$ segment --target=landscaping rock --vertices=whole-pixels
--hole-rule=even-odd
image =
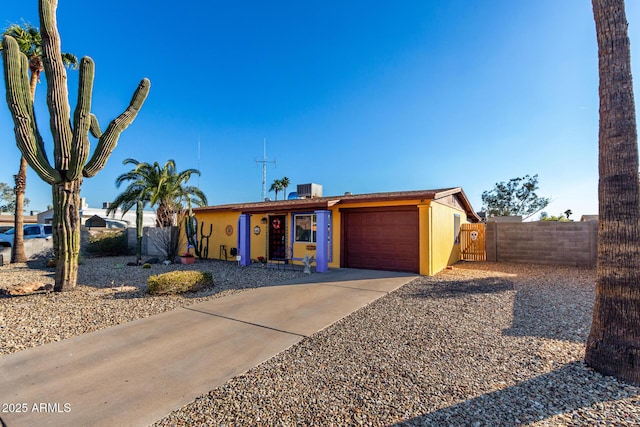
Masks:
[[[49,284],[45,284],[40,282],[33,282],[29,283],[25,283],[8,287],[4,291],[5,294],[13,296],[28,295],[38,292],[49,291],[53,291],[53,285]]]

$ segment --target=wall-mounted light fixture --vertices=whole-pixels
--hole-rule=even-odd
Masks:
[[[263,224],[266,224],[268,221],[266,217],[264,217],[261,219],[261,223]]]

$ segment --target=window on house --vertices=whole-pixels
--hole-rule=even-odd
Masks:
[[[460,242],[460,237],[461,219],[459,214],[454,214],[454,244],[459,244]]]
[[[295,242],[316,243],[316,232],[317,228],[316,223],[316,215],[308,214],[302,214],[300,215],[295,215]]]

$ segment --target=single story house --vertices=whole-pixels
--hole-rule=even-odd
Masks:
[[[238,256],[241,265],[247,265],[261,258],[272,262],[301,263],[305,255],[314,257],[317,272],[326,272],[330,268],[354,268],[402,271],[431,275],[460,260],[460,245],[459,232],[462,224],[480,222],[463,190],[458,188],[365,194],[348,194],[332,197],[318,197],[201,207],[192,210],[205,236],[211,232],[208,242],[208,258],[228,259],[230,255]]]

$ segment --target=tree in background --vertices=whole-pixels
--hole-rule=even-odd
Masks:
[[[189,210],[192,205],[204,206],[208,203],[205,194],[197,187],[186,185],[193,174],[201,175],[197,169],[190,169],[180,172],[176,170],[175,160],[169,160],[162,166],[157,162],[151,164],[128,158],[122,162],[126,165],[135,165],[134,169],[117,177],[115,185],[119,188],[124,182],[130,182],[124,192],[118,195],[107,210],[108,215],[120,208],[123,214],[129,211],[132,207],[137,206],[137,216],[141,215],[142,207],[148,205],[152,208],[156,207],[156,222],[158,226],[167,229],[170,236],[164,247],[168,259],[173,260],[177,254],[179,234],[179,228],[183,222],[180,217],[185,209]],[[172,227],[177,227],[178,231],[172,230]]]
[[[15,212],[16,200],[16,195],[13,188],[9,184],[0,182],[0,213],[10,213]],[[25,206],[29,205],[30,201],[28,198],[24,198],[23,202]]]
[[[28,66],[30,73],[30,86],[31,102],[33,103],[35,99],[35,93],[37,85],[40,81],[40,75],[43,70],[42,53],[42,38],[38,28],[34,27],[30,24],[24,22],[23,26],[16,24],[10,25],[3,35],[11,36],[17,43],[21,52],[27,56],[28,60]],[[23,155],[20,159],[19,171],[14,177],[15,183],[14,190],[15,194],[14,215],[14,242],[11,253],[11,262],[26,262],[26,255],[24,249],[23,227],[24,223],[24,208],[27,203],[25,199],[27,171],[27,162]],[[78,65],[78,60],[75,55],[68,53],[61,53],[62,62],[66,66],[75,69]]]
[[[278,200],[278,193],[281,191],[285,192],[284,193],[284,200],[286,200],[287,196],[286,190],[291,184],[291,182],[289,178],[285,176],[281,179],[275,179],[272,184],[269,190],[270,191],[274,191],[275,193],[275,200]]]
[[[287,198],[287,189],[291,184],[290,180],[289,178],[285,176],[280,181],[282,185],[282,189],[284,193],[284,200],[288,199]]]
[[[83,179],[93,177],[104,167],[122,132],[133,122],[148,94],[150,83],[148,79],[143,79],[136,90],[127,109],[109,124],[103,133],[96,117],[91,112],[91,107],[95,66],[92,58],[84,57],[80,64],[79,86],[76,106],[73,116],[69,105],[66,70],[60,49],[61,44],[56,21],[57,0],[39,0],[40,27],[43,63],[47,84],[47,103],[50,116],[49,125],[53,138],[54,161],[51,165],[35,117],[28,76],[29,64],[27,56],[22,53],[16,40],[8,35],[3,36],[2,45],[7,103],[13,119],[17,145],[25,159],[42,180],[51,185],[54,210],[53,217],[53,245],[56,264],[54,291],[58,292],[74,289],[77,283],[78,261],[80,246],[80,191]],[[94,153],[90,153],[89,131],[98,140]]]
[[[592,0],[598,47],[599,71],[599,185],[598,189],[599,207],[598,252],[596,279],[596,293],[592,324],[586,347],[585,362],[597,371],[636,384],[640,384],[640,186],[638,180],[639,167],[635,108],[631,69],[630,49],[624,0]]]
[[[495,188],[490,191],[486,191],[482,193],[482,200],[484,210],[488,216],[521,216],[525,219],[533,215],[546,207],[550,203],[550,198],[540,197],[535,193],[538,188],[538,174],[532,176],[526,175],[523,177],[510,179],[508,182],[500,182],[495,184]]]
[[[284,190],[284,186],[282,180],[278,179],[275,179],[271,185],[269,191],[274,191],[275,193],[275,199],[277,202],[278,198],[278,194],[279,192]]]
[[[550,216],[547,212],[542,212],[540,215],[540,221],[562,222],[570,222],[569,218],[563,214],[558,215],[558,216],[554,215]]]

